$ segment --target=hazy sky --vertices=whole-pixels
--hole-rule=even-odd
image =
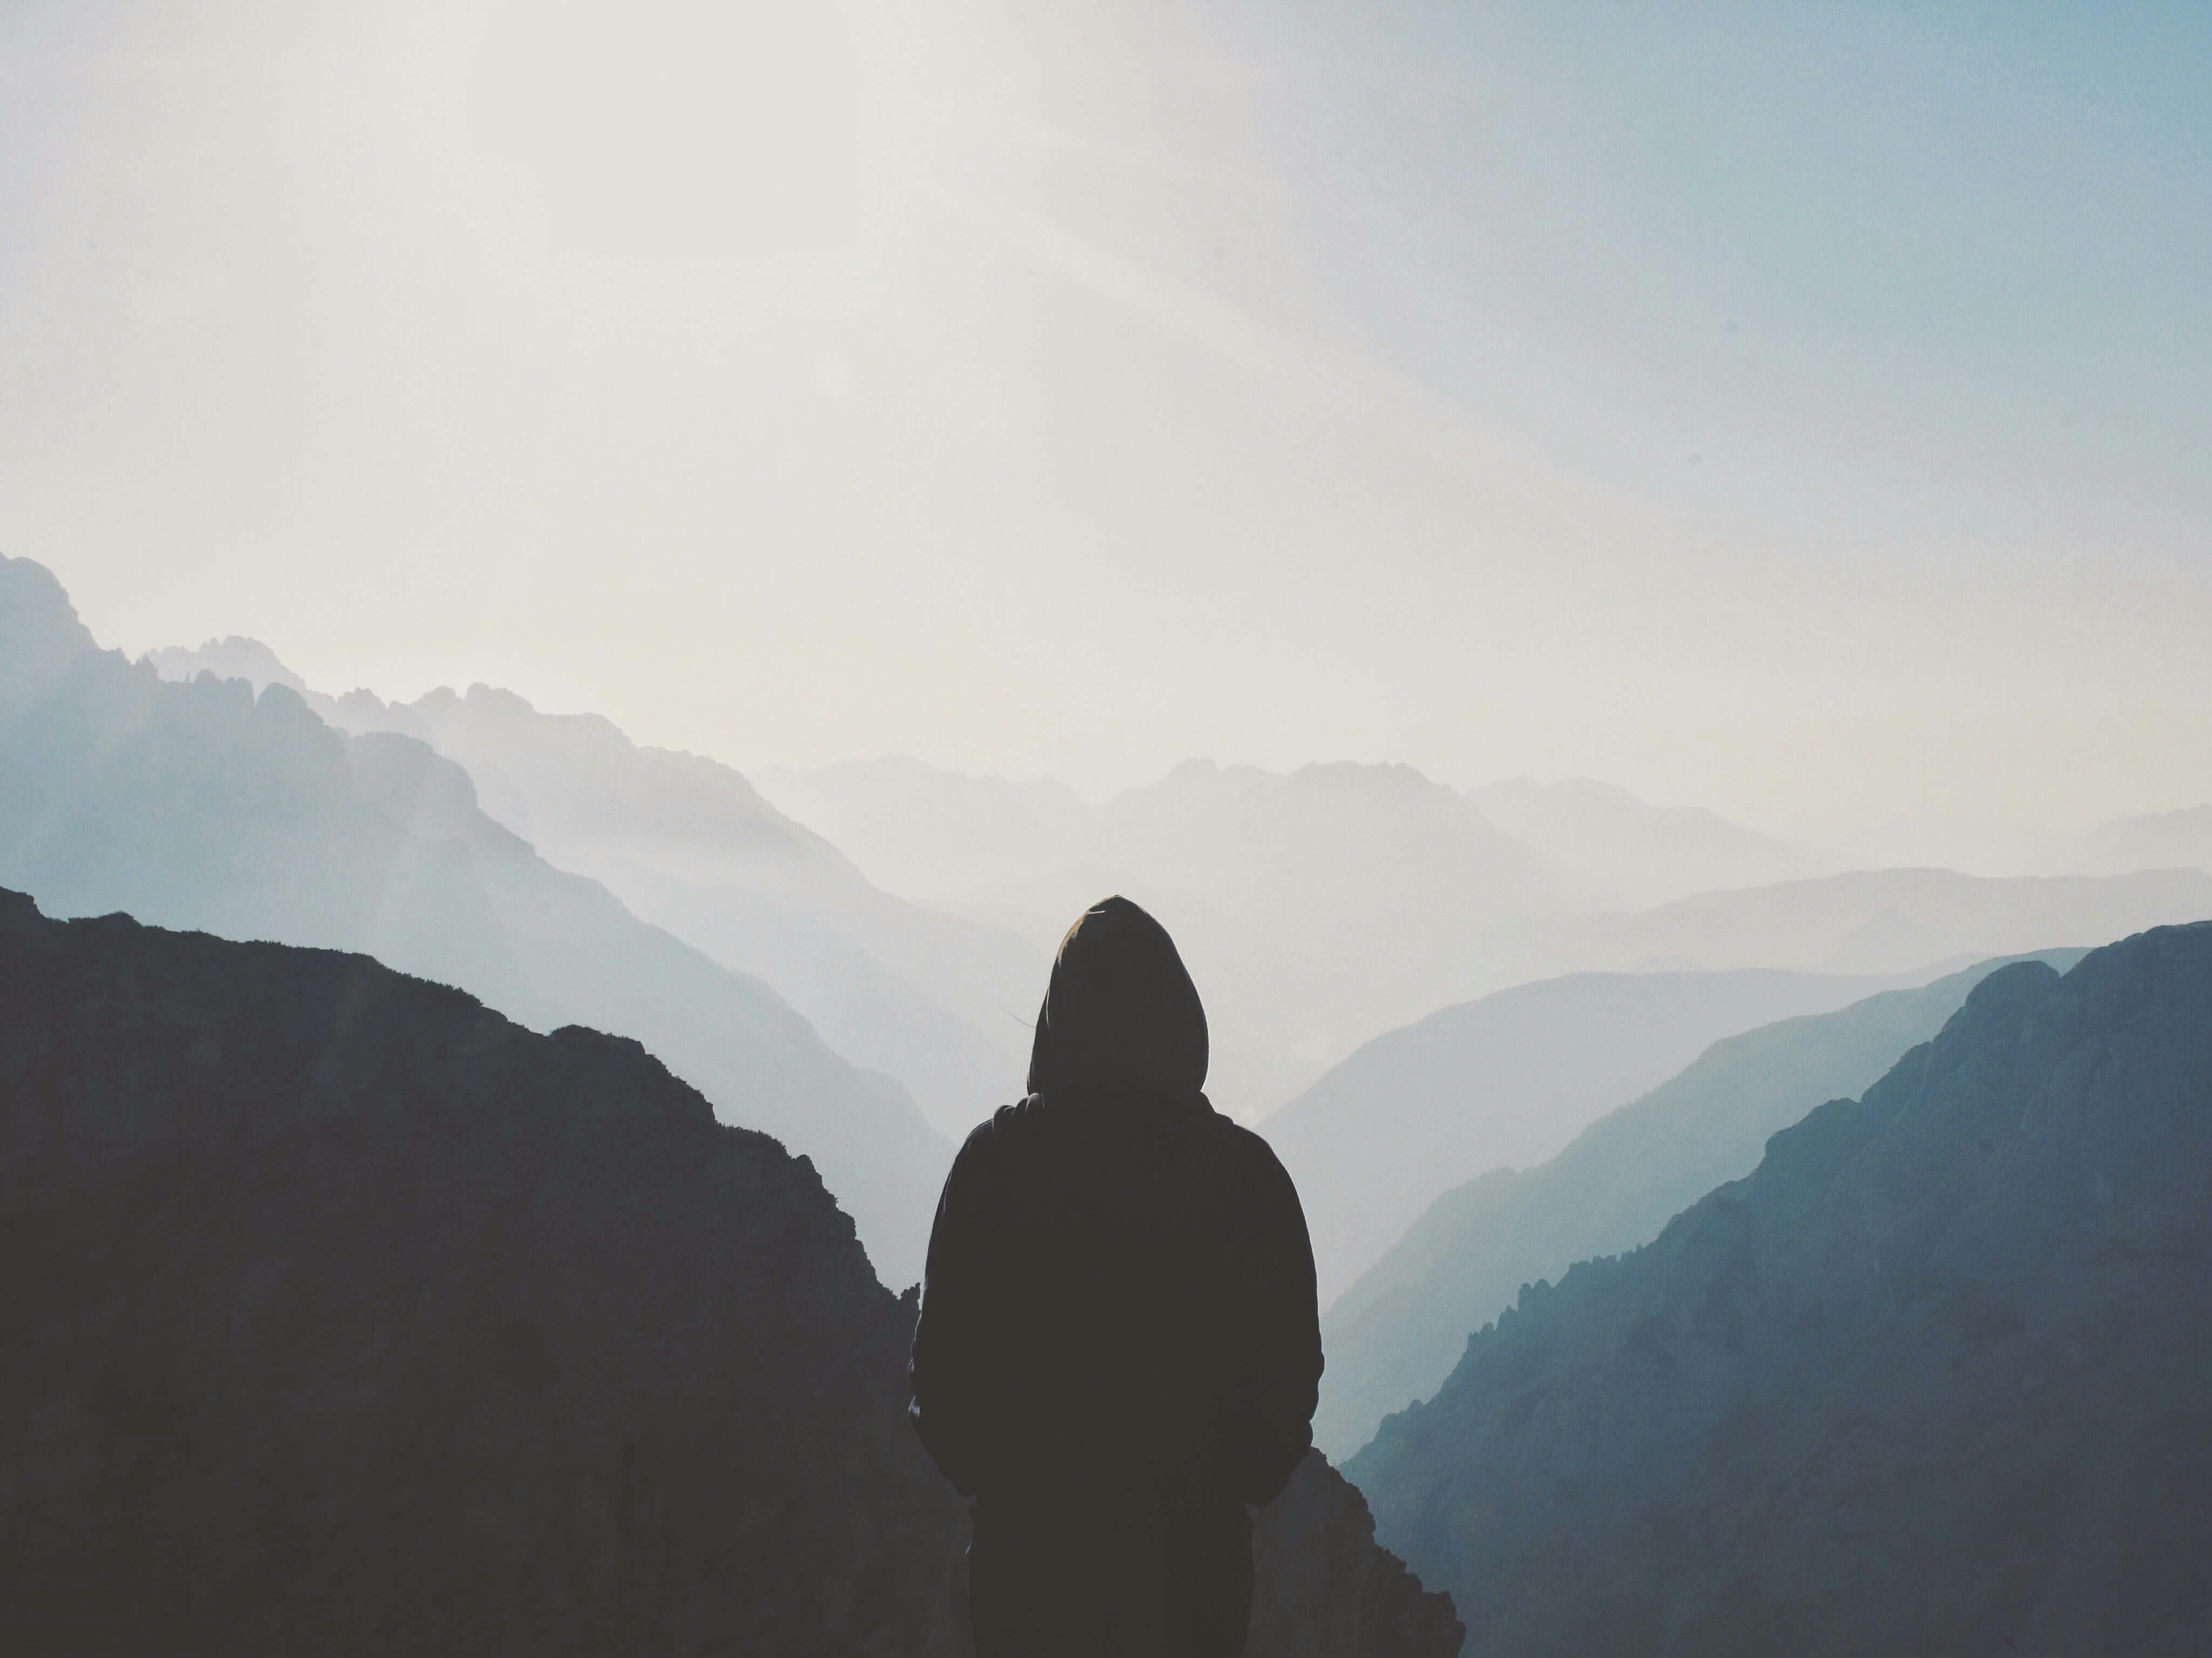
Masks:
[[[102,641],[135,651],[238,631],[265,638],[314,683],[403,694],[482,677],[743,764],[904,750],[972,767],[1055,772],[1092,789],[1152,777],[1176,760],[1407,759],[1450,781],[1583,774],[1888,854],[1999,861],[2020,835],[2212,796],[2212,15],[2204,6],[1498,4],[1286,0],[819,3],[11,0],[0,7],[0,548],[53,567]]]

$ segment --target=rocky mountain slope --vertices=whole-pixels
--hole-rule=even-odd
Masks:
[[[1576,1261],[1640,1247],[1701,1194],[1755,1168],[1767,1139],[1827,1100],[1863,1093],[1908,1049],[1933,1037],[1980,980],[2003,963],[1989,963],[1918,988],[1885,992],[1832,1012],[1802,1015],[1718,1041],[1678,1075],[1594,1124],[1554,1159],[1531,1169],[1492,1170],[1439,1198],[1395,1245],[1327,1309],[1322,1324],[1328,1361],[1316,1427],[1317,1442],[1334,1456],[1349,1456],[1365,1443],[1384,1415],[1435,1393],[1463,1351],[1468,1337],[1512,1306],[1520,1285],[1557,1278]],[[2083,953],[2066,950],[2041,958],[2063,969]]]
[[[1832,1102],[1772,1139],[1756,1172],[1709,1194],[1638,1252],[1580,1265],[1479,1335],[1436,1398],[1391,1419],[1352,1465],[1388,1544],[1455,1596],[1475,1655],[2195,1654],[2212,1647],[2212,925],[2158,929],[2091,954],[2064,976],[2033,962],[1987,977],[1932,1042],[1913,1049],[1860,1099]]]
[[[889,1283],[916,1278],[937,1190],[951,1151],[894,1081],[844,1061],[775,992],[637,919],[598,883],[555,869],[479,810],[467,774],[414,739],[390,733],[349,740],[319,720],[291,689],[206,678],[180,685],[95,647],[49,573],[26,560],[0,561],[0,659],[43,664],[39,675],[17,674],[0,709],[0,883],[29,892],[52,913],[84,915],[123,909],[148,920],[244,938],[365,950],[400,969],[464,987],[513,1017],[543,1029],[577,1021],[639,1039],[713,1101],[726,1120],[768,1132],[817,1162]]]
[[[1532,1166],[1554,1155],[1589,1124],[1678,1072],[1715,1040],[1796,1014],[1837,1008],[1895,981],[1859,977],[1742,970],[1739,972],[1579,975],[1522,986],[1442,1011],[1369,1042],[1261,1127],[1297,1182],[1307,1211],[1324,1305],[1375,1263],[1437,1198],[1462,1182],[1497,1169]]]
[[[121,917],[53,922],[18,894],[0,894],[0,1637],[23,1651],[914,1654],[963,1653],[961,1504],[929,1466],[905,1419],[904,1359],[915,1303],[885,1291],[813,1169],[766,1137],[718,1125],[706,1102],[633,1042],[573,1028],[533,1035],[460,993],[399,975],[364,957],[162,932]],[[1316,1455],[1261,1520],[1253,1658],[1451,1658],[1461,1635],[1449,1607],[1377,1547],[1360,1497]]]

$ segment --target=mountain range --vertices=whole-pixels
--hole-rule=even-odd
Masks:
[[[327,726],[289,688],[204,677],[179,684],[95,646],[50,573],[27,560],[0,560],[0,660],[11,664],[0,713],[0,879],[64,916],[125,911],[149,921],[257,939],[365,950],[400,969],[462,987],[520,1022],[543,1029],[578,1022],[641,1040],[733,1122],[769,1132],[815,1161],[890,1284],[917,1278],[939,1184],[951,1153],[896,1082],[841,1059],[775,991],[634,916],[600,884],[555,868],[479,809],[468,774],[416,739],[388,732],[352,739]]]
[[[1519,777],[1467,790],[1468,800],[1498,827],[1541,852],[1577,894],[1577,908],[1634,909],[1656,906],[1710,890],[1755,886],[1832,873],[1843,867],[1841,859],[1820,848],[1757,833],[1700,807],[1652,805],[1616,786],[1586,779],[1569,779],[1548,784]]]
[[[763,768],[752,774],[764,797],[836,844],[888,889],[976,921],[1012,930],[1048,951],[1075,913],[1107,891],[1125,891],[1170,925],[1216,1016],[1216,1096],[1224,1110],[1256,1123],[1288,1103],[1372,1037],[1504,988],[1576,973],[1765,969],[1826,974],[1917,975],[2057,944],[2096,945],[2154,925],[2212,916],[2212,875],[2198,871],[2120,869],[2096,878],[1981,878],[1939,870],[1845,871],[1824,850],[1767,837],[1695,808],[1661,808],[1587,779],[1540,786],[1522,779],[1458,793],[1406,766],[1327,764],[1283,773],[1191,760],[1155,782],[1092,805],[1059,783],[961,775],[904,758],[805,769]]]
[[[1436,1392],[1462,1353],[1468,1338],[1512,1306],[1520,1285],[1556,1278],[1577,1261],[1640,1247],[1701,1194],[1755,1168],[1767,1139],[1829,1099],[1863,1093],[1912,1047],[1933,1038],[1978,982],[2004,963],[1984,963],[1922,987],[1882,992],[1832,1012],[1804,1014],[1717,1041],[1678,1075],[1589,1127],[1559,1156],[1534,1168],[1495,1169],[1438,1198],[1402,1237],[1327,1309],[1322,1324],[1328,1361],[1316,1438],[1333,1456],[1348,1456],[1365,1443],[1383,1416]],[[2079,958],[2081,951],[2051,952],[2039,958],[2063,969]]]
[[[1898,869],[1854,872],[1745,890],[1708,892],[1644,911],[1515,917],[1498,923],[1469,943],[1455,966],[1470,996],[1534,978],[1586,970],[1723,969],[1754,966],[1828,973],[1899,973],[2062,945],[2106,944],[2150,926],[2212,918],[2212,873],[2195,869],[2157,868],[2096,877],[1975,877],[1945,869]]]
[[[1479,1333],[1435,1397],[1390,1418],[1352,1465],[1386,1544],[1455,1596],[1473,1655],[2185,1655],[2212,1645],[2212,1421],[2203,1385],[2212,1351],[2212,925],[2160,928],[2090,953],[2065,975],[2033,961],[1984,977],[1933,1041],[1913,1048],[1859,1098],[1832,1101],[1771,1138],[1756,1170],[1695,1202],[1641,1249],[1580,1263]]]
[[[1406,767],[1315,765],[1285,774],[1197,760],[1176,767],[1158,783],[1071,814],[1071,796],[1043,786],[916,776],[910,762],[841,768],[811,779],[805,798],[787,773],[762,774],[763,791],[832,837],[854,837],[862,868],[871,868],[871,847],[896,834],[917,848],[941,847],[964,838],[954,825],[978,826],[1003,810],[1010,820],[996,831],[974,827],[970,851],[936,889],[962,915],[1018,931],[1048,950],[1083,908],[1109,891],[1146,906],[1169,927],[1205,997],[1215,1036],[1209,1092],[1223,1110],[1250,1121],[1279,1106],[1368,1035],[1430,1012],[1437,1004],[1430,963],[1497,917],[1549,902],[1553,894],[1540,857],[1492,825],[1459,795]],[[1022,835],[1055,830],[1068,839],[1006,849],[1020,824]],[[833,784],[844,793],[842,810],[819,810]],[[935,828],[922,822],[925,809],[945,813]]]
[[[1046,972],[1042,955],[1013,933],[957,920],[878,890],[830,842],[779,812],[735,769],[696,755],[637,744],[603,716],[544,714],[518,695],[479,684],[463,693],[437,689],[410,703],[388,703],[362,689],[335,697],[311,690],[259,641],[234,638],[150,653],[163,677],[185,681],[203,671],[295,688],[332,727],[356,735],[392,732],[419,739],[468,771],[487,816],[531,843],[554,865],[599,880],[640,917],[665,928],[720,963],[770,983],[848,1060],[898,1078],[938,1130],[956,1139],[994,1107],[1018,1096],[1034,1005]]]
[[[149,929],[124,916],[56,922],[19,894],[0,892],[0,1320],[1,1631],[18,1651],[911,1654],[945,1658],[971,1649],[964,1623],[963,1505],[929,1464],[905,1417],[904,1360],[918,1303],[885,1291],[814,1169],[764,1135],[734,1129],[636,1043],[574,1027],[536,1035],[459,992],[401,975],[364,957]],[[1451,1658],[1462,1635],[1450,1607],[1377,1547],[1360,1497],[1316,1454],[1258,1529],[1253,1658]]]
[[[2212,871],[2212,805],[2201,805],[2191,808],[2118,818],[2099,827],[2064,848],[2056,861],[2065,872],[2088,875],[2112,874],[2142,869],[2181,868]]]

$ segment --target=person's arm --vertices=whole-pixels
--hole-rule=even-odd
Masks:
[[[923,1292],[909,1362],[910,1417],[932,1459],[962,1495],[973,1497],[982,1484],[988,1457],[985,1430],[988,1417],[985,1399],[990,1370],[985,1351],[990,1261],[977,1204],[980,1166],[985,1160],[992,1124],[988,1121],[969,1135],[949,1173],[937,1211],[927,1257]]]
[[[1243,1501],[1264,1505],[1279,1494],[1312,1444],[1311,1426],[1323,1364],[1318,1317],[1316,1272],[1308,1232],[1294,1184],[1262,1142],[1264,1163],[1258,1173],[1250,1271],[1246,1285],[1250,1344],[1243,1397],[1232,1412],[1228,1443],[1231,1477]]]

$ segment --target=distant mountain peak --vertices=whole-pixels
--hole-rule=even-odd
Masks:
[[[75,610],[62,584],[47,568],[32,560],[0,556],[0,720],[9,719],[36,701],[78,657],[97,652],[97,645]]]
[[[2158,869],[2191,868],[2212,870],[2212,805],[2199,805],[2124,817],[2110,821],[2073,842],[2060,857],[2057,865],[2070,873],[2112,874]]]
[[[230,635],[205,641],[198,647],[167,647],[148,653],[146,659],[165,681],[190,681],[204,671],[218,678],[246,680],[258,694],[270,684],[278,684],[296,694],[305,695],[308,687],[264,642],[244,635]]]

